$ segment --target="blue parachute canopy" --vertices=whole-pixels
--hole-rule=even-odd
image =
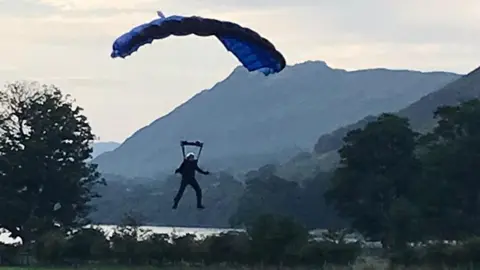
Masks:
[[[266,75],[279,72],[284,69],[286,62],[282,54],[275,49],[274,45],[254,31],[231,22],[215,20],[196,16],[186,17],[174,15],[174,16],[165,17],[159,12],[160,18],[154,20],[148,23],[137,26],[130,31],[117,38],[113,44],[112,58],[120,57],[124,58],[130,55],[136,51],[142,46],[153,42],[154,40],[167,38],[171,35],[178,36],[184,36],[193,34],[199,36],[213,36],[217,37],[227,50],[234,54],[246,69],[250,71],[259,71]]]

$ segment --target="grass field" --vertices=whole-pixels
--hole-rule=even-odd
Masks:
[[[187,266],[169,266],[158,268],[153,267],[117,266],[98,266],[94,265],[75,268],[76,267],[0,267],[0,270],[74,270],[72,269],[81,270],[154,270],[158,269],[171,270],[192,270],[196,269],[213,270],[277,270],[281,269],[290,270],[335,270],[408,270],[476,270],[480,269],[478,266],[462,267],[455,268],[443,267],[396,267],[390,268],[387,262],[383,260],[372,258],[363,258],[353,265],[349,266],[342,266],[326,265],[323,267],[295,267],[291,268],[287,267],[252,267],[240,266],[236,267],[223,265],[199,267]]]

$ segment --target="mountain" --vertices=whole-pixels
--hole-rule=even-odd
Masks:
[[[466,75],[437,91],[425,96],[418,101],[397,112],[400,116],[409,118],[413,128],[421,131],[428,130],[434,126],[436,122],[433,118],[433,114],[437,107],[443,105],[455,105],[461,102],[480,97],[480,66]]]
[[[454,105],[467,100],[480,97],[480,67],[466,75],[448,84],[436,91],[426,95],[415,102],[397,111],[397,115],[409,118],[412,128],[418,131],[425,131],[431,129],[435,124],[433,117],[433,113],[437,107],[445,105]],[[351,130],[364,127],[367,123],[376,119],[374,116],[369,116],[353,124],[338,129],[333,132],[320,137],[315,146],[316,155],[327,155],[340,148],[343,142],[343,137]]]
[[[171,112],[136,132],[116,149],[98,156],[93,162],[97,163],[101,172],[132,177],[141,176],[150,177],[160,173],[171,172],[181,159],[179,140],[200,140],[205,142],[205,147],[202,153],[201,165],[211,170],[244,171],[269,163],[283,162],[303,151],[310,151],[320,135],[361,119],[370,114],[377,114],[384,111],[398,110],[454,80],[461,75],[443,72],[425,72],[402,70],[374,69],[351,71],[331,68],[323,61],[311,61],[287,67],[282,73],[266,77],[260,74],[250,73],[242,68],[236,68],[232,74],[209,90],[204,90]]]
[[[113,142],[98,142],[93,144],[93,148],[92,157],[95,158],[101,154],[111,151],[117,148],[120,144],[121,143]]]

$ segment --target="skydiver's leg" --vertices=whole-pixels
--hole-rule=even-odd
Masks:
[[[173,209],[176,209],[178,206],[178,204],[183,195],[184,192],[188,183],[186,181],[182,179],[179,190],[178,191],[174,199],[174,202]]]
[[[190,184],[195,191],[196,195],[197,203],[197,208],[202,209],[205,207],[202,204],[202,192],[201,188],[196,179],[192,179],[189,184]]]

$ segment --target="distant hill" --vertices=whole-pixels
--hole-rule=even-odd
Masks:
[[[98,142],[93,144],[93,148],[92,157],[95,158],[101,154],[111,151],[117,148],[120,144],[121,143],[113,142]]]
[[[433,113],[437,107],[444,105],[455,105],[462,101],[480,97],[480,67],[468,74],[448,84],[436,91],[426,95],[415,102],[399,110],[389,110],[386,112],[392,112],[396,111],[399,116],[405,117],[409,118],[412,128],[422,132],[431,129],[435,124],[433,117]],[[353,124],[338,129],[331,133],[323,135],[320,137],[315,146],[315,156],[330,156],[332,159],[333,152],[340,148],[343,143],[342,138],[351,130],[364,127],[367,123],[376,119],[376,116],[369,116]]]
[[[474,70],[461,78],[447,85],[441,89],[423,97],[418,101],[399,111],[398,114],[404,117],[408,117],[413,128],[421,131],[430,129],[434,126],[435,122],[432,118],[433,117],[433,113],[438,106],[445,105],[455,105],[463,101],[464,101],[480,97],[480,66]]]
[[[171,172],[181,159],[179,140],[201,140],[205,142],[205,147],[200,164],[211,170],[228,170],[232,172],[245,171],[270,163],[283,162],[304,151],[310,151],[320,135],[361,119],[368,115],[388,111],[396,111],[460,77],[456,74],[443,72],[423,72],[403,70],[376,69],[352,71],[331,68],[324,61],[309,62],[287,67],[282,73],[266,77],[260,74],[249,73],[242,68],[235,69],[232,74],[209,90],[202,91],[164,117],[160,118],[136,132],[115,150],[101,154],[94,161],[102,172],[130,177],[144,176],[149,177],[162,173]]]

